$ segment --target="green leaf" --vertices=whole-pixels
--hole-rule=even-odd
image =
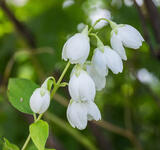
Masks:
[[[35,84],[35,83],[31,81],[26,79],[12,78],[9,80],[8,89],[8,95],[10,103],[17,109],[22,112],[25,113],[29,114],[33,114],[32,109],[31,111],[29,103],[30,97],[35,89],[39,87],[39,86]]]
[[[30,125],[30,134],[32,139],[34,143],[38,149],[39,150],[44,150],[45,146],[45,144],[47,140],[49,133],[49,127],[47,122],[40,120]]]
[[[19,146],[15,146],[17,145],[10,143],[5,137],[4,139],[3,150],[21,150],[17,147]]]
[[[57,150],[55,149],[51,149],[45,148],[45,150]]]

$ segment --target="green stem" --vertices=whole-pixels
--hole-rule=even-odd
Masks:
[[[61,75],[54,88],[51,94],[51,98],[53,98],[54,95],[59,87],[61,82],[69,67],[71,63],[69,62],[68,62]]]
[[[88,34],[92,31],[97,24],[98,23],[102,20],[104,20],[109,23],[112,28],[115,28],[116,24],[112,21],[108,19],[104,18],[101,18],[97,20],[93,25],[93,27],[92,25],[88,32]]]
[[[95,37],[97,40],[97,46],[102,52],[103,54],[104,50],[104,45],[102,41],[100,39],[95,33],[91,33],[88,35]]]
[[[63,79],[71,63],[69,62],[68,62],[61,75],[54,87],[54,88],[51,94],[51,100],[59,87],[61,83],[61,82]],[[21,150],[25,150],[31,138],[30,134],[29,134]],[[33,122],[36,122],[40,120],[42,118],[43,114],[43,113],[39,115],[37,119],[36,118],[34,114],[34,119],[35,121]]]
[[[27,146],[31,138],[30,134],[29,134],[21,150],[25,150],[25,149]]]

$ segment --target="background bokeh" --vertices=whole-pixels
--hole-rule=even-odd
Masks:
[[[48,114],[43,118],[49,122],[50,128],[50,135],[46,146],[62,150],[130,150],[160,150],[160,79],[160,46],[160,42],[155,31],[154,21],[159,22],[160,20],[158,12],[159,10],[158,5],[151,9],[157,13],[154,16],[150,9],[144,5],[140,7],[133,4],[130,8],[123,3],[114,3],[110,0],[42,0],[7,0],[5,4],[3,0],[0,0],[0,150],[2,149],[2,137],[6,137],[10,141],[20,146],[22,146],[28,134],[28,125],[32,122],[32,117],[21,113],[11,106],[7,97],[7,84],[10,77],[26,78],[32,80],[38,84],[42,83],[46,77],[53,75],[57,80],[66,64],[61,58],[62,47],[66,40],[75,33],[81,31],[85,24],[91,25],[97,18],[106,15],[111,18],[118,23],[129,24],[138,29],[144,37],[146,41],[139,50],[126,49],[128,60],[124,62],[124,72],[115,76],[111,71],[107,77],[106,88],[102,91],[97,93],[95,101],[100,109],[104,121],[98,123],[90,122],[86,130],[80,131],[71,127],[68,123],[66,117],[66,105],[70,98],[67,88],[60,89],[52,102]],[[96,31],[102,40],[106,45],[110,45],[110,27],[102,24],[96,28],[102,28]],[[96,46],[96,42],[93,38],[91,41],[91,52]],[[64,80],[68,81],[72,66],[66,75]],[[36,150],[31,141],[28,150]]]

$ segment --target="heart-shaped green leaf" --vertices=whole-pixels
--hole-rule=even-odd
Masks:
[[[29,101],[32,94],[35,89],[39,87],[38,85],[31,81],[26,79],[12,78],[9,80],[8,89],[8,95],[10,103],[17,109],[22,112],[25,113],[29,114],[33,114],[32,110],[30,108]]]
[[[32,140],[38,149],[39,150],[43,150],[45,149],[45,145],[49,134],[49,127],[47,122],[40,120],[30,125],[30,135]]]

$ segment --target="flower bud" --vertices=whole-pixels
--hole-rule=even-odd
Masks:
[[[66,60],[66,62],[69,58],[69,61],[73,64],[83,64],[86,60],[87,59],[89,54],[90,48],[89,38],[87,34],[83,32],[84,33],[78,33],[73,36],[67,40],[67,41],[64,45],[62,53],[62,59]],[[86,29],[87,28],[83,29],[86,30]],[[87,31],[88,33],[88,30]]]
[[[74,71],[72,71],[71,76],[68,87],[69,87],[69,92],[71,96],[71,98],[75,100],[76,101],[80,100],[85,101],[93,101],[95,97],[95,93],[96,93],[94,81],[92,79],[88,74],[87,72],[82,69],[74,69]]]
[[[48,90],[43,88],[39,88],[35,89],[35,90],[30,98],[30,104],[31,110],[35,113],[41,114],[45,112],[48,108],[50,103],[50,94]]]
[[[121,57],[122,59],[127,60],[126,54],[123,46],[134,49],[138,49],[141,45],[142,47],[142,42],[144,41],[143,37],[141,35],[136,29],[129,25],[118,25],[117,28],[112,31],[111,40],[111,45],[113,49],[117,51],[117,52]]]

